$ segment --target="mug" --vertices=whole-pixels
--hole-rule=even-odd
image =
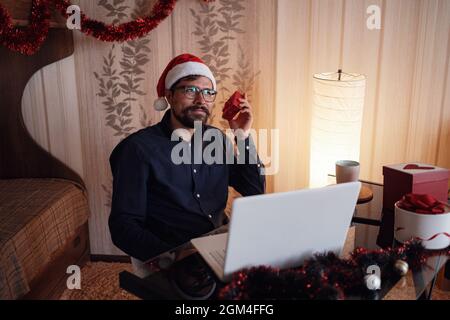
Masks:
[[[359,178],[360,166],[359,162],[350,160],[340,160],[336,162],[336,182],[339,183],[344,183],[349,182],[358,181]]]

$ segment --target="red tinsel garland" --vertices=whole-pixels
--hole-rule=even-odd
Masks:
[[[401,260],[407,262],[412,271],[421,267],[429,257],[437,255],[450,255],[450,250],[428,251],[417,241],[412,241],[395,248],[371,250],[360,248],[355,249],[349,259],[341,259],[333,253],[318,255],[305,261],[302,266],[285,270],[281,270],[268,267],[256,267],[235,273],[231,282],[219,292],[219,299],[247,300],[270,299],[284,300],[301,299],[331,299],[362,298],[377,299],[378,291],[369,290],[364,280],[368,266],[377,265],[381,271],[381,281],[391,280],[395,277],[400,277],[395,267],[396,261]]]
[[[34,54],[40,47],[45,40],[48,34],[50,13],[49,0],[33,0],[31,10],[29,22],[29,26],[25,28],[17,28],[13,26],[11,17],[8,11],[4,7],[0,5],[0,44],[5,46],[11,50],[19,52],[23,54],[30,55]]]
[[[13,26],[11,17],[8,11],[0,4],[0,45],[4,45],[11,50],[19,52],[27,55],[31,55],[38,51],[48,35],[50,14],[51,5],[55,5],[56,9],[66,18],[70,16],[66,11],[67,7],[71,5],[70,0],[33,0],[28,27],[21,28],[17,28]],[[155,28],[167,17],[171,14],[175,6],[177,0],[159,0],[154,6],[150,15],[146,17],[141,18],[118,25],[108,25],[102,22],[91,19],[81,12],[81,32],[103,41],[127,41],[142,37],[146,35]],[[204,0],[202,1],[209,2],[214,0]]]
[[[81,13],[81,32],[94,37],[100,40],[109,42],[114,41],[127,41],[142,37],[158,26],[160,22],[170,15],[174,8],[177,0],[159,0],[154,6],[150,15],[146,17],[138,19],[115,26],[116,25],[106,25],[105,23],[90,19],[83,13]],[[66,13],[67,7],[71,5],[70,0],[54,0],[56,7],[63,16],[67,18],[71,15]]]

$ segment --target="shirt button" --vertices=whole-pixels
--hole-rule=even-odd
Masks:
[[[261,167],[261,164],[258,163],[257,166],[258,168]]]
[[[196,196],[198,198],[200,198],[200,194],[197,193]]]
[[[195,169],[192,170],[194,171],[192,172],[197,173],[197,170]]]
[[[211,220],[212,216],[212,215],[208,215],[208,216]]]
[[[249,146],[246,146],[246,150],[249,150]]]

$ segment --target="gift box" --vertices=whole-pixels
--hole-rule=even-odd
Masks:
[[[238,91],[236,91],[227,101],[224,106],[222,112],[222,118],[226,119],[226,120],[230,121],[235,117],[237,113],[239,113],[240,109],[239,105],[241,103],[239,99],[245,97]]]
[[[401,200],[395,203],[395,213],[394,236],[396,240],[402,243],[413,239],[421,242],[426,249],[443,249],[450,246],[450,208],[448,205],[438,201],[433,197],[429,195],[422,195],[408,194]]]
[[[418,163],[406,163],[383,166],[384,185],[383,192],[383,208],[394,213],[394,204],[401,199],[405,195],[409,193],[420,194],[428,194],[434,197],[439,201],[446,203],[448,202],[448,190],[449,170],[444,168]]]

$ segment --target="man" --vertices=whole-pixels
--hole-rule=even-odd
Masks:
[[[109,219],[109,227],[114,244],[129,255],[142,261],[150,258],[212,230],[223,224],[226,219],[224,212],[228,195],[228,185],[232,186],[244,196],[265,193],[265,178],[262,171],[263,167],[256,154],[254,145],[249,134],[253,119],[251,106],[245,98],[241,100],[239,115],[229,122],[231,129],[241,129],[236,140],[238,145],[245,145],[236,157],[245,157],[247,164],[239,164],[236,158],[233,164],[221,163],[206,164],[205,161],[176,164],[173,158],[173,150],[180,143],[187,147],[190,158],[197,149],[203,150],[209,143],[204,141],[198,142],[193,138],[198,122],[203,133],[208,130],[220,130],[206,124],[211,113],[216,94],[216,82],[210,69],[198,58],[189,54],[183,54],[173,59],[165,69],[159,80],[157,88],[159,98],[155,102],[154,107],[158,110],[163,110],[170,106],[159,123],[141,130],[131,135],[118,144],[111,154],[110,161],[113,178],[113,192],[111,213]],[[180,139],[173,141],[174,131]]]

